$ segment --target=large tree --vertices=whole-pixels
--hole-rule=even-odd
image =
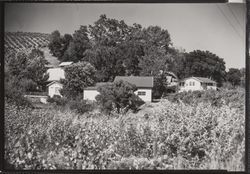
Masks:
[[[139,73],[138,62],[139,64],[139,57],[143,54],[142,49],[133,39],[131,34],[136,27],[138,28],[138,26],[134,27],[128,26],[123,20],[119,21],[115,19],[111,19],[106,17],[106,15],[101,15],[99,19],[92,25],[89,26],[89,34],[91,42],[92,47],[88,50],[87,50],[85,55],[84,60],[91,62],[97,70],[97,81],[113,81],[114,77],[120,75],[138,75]]]
[[[48,45],[48,49],[49,48],[52,55],[60,59],[63,55],[64,51],[63,53],[62,44],[62,38],[60,32],[57,30],[56,30],[52,32],[50,36],[50,41]]]
[[[121,58],[122,54],[121,54],[120,50],[114,47],[102,46],[98,46],[91,49],[86,52],[86,56],[85,59],[89,61],[92,65],[93,64],[97,71],[96,70],[96,75],[97,81],[107,82],[108,81],[113,81],[116,76],[119,75],[123,75],[125,74],[125,70],[123,64],[123,62]]]
[[[88,35],[88,30],[87,26],[80,26],[80,28],[74,32],[73,37],[73,38],[69,44],[67,49],[64,54],[64,60],[73,61],[73,62],[84,61],[85,59],[84,60],[85,55],[85,51],[91,47],[90,41]]]
[[[168,53],[169,47],[171,44],[171,40],[168,31],[163,29],[158,26],[150,26],[146,28],[144,28],[141,32],[140,37],[140,41],[143,47],[144,55],[140,60],[140,64],[139,65],[142,70],[140,75],[154,75],[158,74],[160,70],[164,70],[168,67],[167,66],[172,60],[171,56]]]
[[[241,84],[241,80],[242,74],[240,70],[241,69],[234,68],[230,68],[226,75],[227,81],[228,81],[234,86],[239,86]]]
[[[41,91],[45,89],[45,85],[46,81],[48,78],[48,74],[46,73],[47,69],[45,65],[49,64],[48,63],[48,62],[45,58],[43,52],[38,49],[33,49],[30,53],[20,52],[18,53],[14,56],[10,57],[9,61],[6,64],[6,69],[5,73],[7,78],[6,79],[7,81],[14,78],[17,80],[13,80],[19,83],[15,85],[18,85],[23,86],[25,91],[34,90],[36,90]]]
[[[82,95],[84,87],[91,86],[95,84],[95,69],[90,63],[86,62],[78,62],[65,67],[65,79],[62,79],[61,81],[63,85],[62,94],[63,95],[69,98],[78,97],[76,96]]]
[[[219,86],[221,86],[223,81],[227,80],[226,79],[225,63],[223,59],[212,53],[208,51],[195,50],[195,51],[190,52],[185,54],[184,70],[183,68],[184,77],[195,76],[211,78],[217,82]]]

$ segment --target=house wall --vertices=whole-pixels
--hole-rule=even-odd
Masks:
[[[55,89],[58,88],[60,89],[58,90],[62,89],[62,85],[57,83],[55,83],[51,85],[48,87],[48,94],[51,98],[52,97],[55,95],[60,95],[61,96],[60,92]]]
[[[215,86],[207,86],[207,89],[210,89],[217,90],[217,87]]]
[[[185,82],[184,86],[180,86],[180,91],[178,92],[188,91],[203,90],[204,90],[203,87],[202,87],[200,82],[192,78],[188,79],[185,81]],[[193,85],[190,85],[190,81],[191,83]],[[194,86],[193,84],[194,82]]]
[[[65,79],[65,74],[64,69],[60,68],[51,68],[47,70],[47,72],[49,75],[48,81],[59,81],[61,79]]]
[[[134,93],[140,97],[143,101],[148,102],[148,101],[151,102],[152,100],[152,89],[147,89],[139,88],[138,90],[134,92]],[[138,91],[139,93],[143,93],[146,95],[138,95]]]
[[[138,89],[139,90],[135,91],[135,94],[138,95],[138,91],[140,94],[141,92],[145,94],[146,95],[139,95],[139,96],[142,100],[146,102],[149,101],[151,102],[152,100],[152,89]],[[93,100],[91,101],[95,100],[95,98],[99,93],[98,91],[94,89],[92,90],[87,89],[89,90],[84,90],[83,97],[84,100]]]
[[[217,89],[216,85],[214,86],[206,86],[206,89],[204,89],[202,85],[201,86],[201,82],[193,78],[189,78],[191,79],[187,79],[185,82],[184,86],[180,86],[179,90],[180,88],[179,92],[188,91],[202,90],[207,90],[211,89],[215,90]],[[192,82],[194,82],[194,86],[192,83]],[[190,85],[190,81],[191,83],[192,85]]]
[[[100,93],[96,90],[94,89],[92,90],[84,90],[83,97],[84,100],[90,100],[94,101],[96,96]]]

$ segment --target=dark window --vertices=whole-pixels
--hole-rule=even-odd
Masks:
[[[146,92],[144,91],[138,91],[138,95],[146,95]]]

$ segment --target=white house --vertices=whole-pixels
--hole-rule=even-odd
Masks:
[[[142,100],[146,102],[149,101],[151,102],[152,100],[152,95],[153,81],[153,77],[149,76],[118,76],[113,80],[116,81],[122,80],[127,82],[131,84],[133,84],[137,87],[137,91],[136,89],[135,94],[139,96]]]
[[[152,100],[152,95],[153,81],[153,77],[149,77],[133,76],[118,76],[113,80],[115,81],[113,82],[122,80],[135,85],[138,88],[136,92],[135,90],[135,94],[139,96],[143,101],[148,102],[148,101],[151,102]],[[97,90],[98,87],[106,83],[97,83],[96,85],[92,87],[88,87],[84,89],[83,95],[84,100],[95,100],[95,98],[99,93]]]
[[[48,94],[51,98],[52,97],[55,95],[63,96],[60,94],[60,89],[62,89],[63,85],[57,81],[54,81],[52,82],[47,85],[48,89]]]
[[[62,85],[59,81],[62,79],[65,79],[65,74],[64,67],[72,64],[74,62],[61,62],[63,63],[59,64],[59,67],[53,68],[49,68],[47,71],[47,72],[49,75],[49,77],[47,81],[50,82],[47,86],[48,88],[48,95],[51,97],[55,96],[53,95],[58,95],[62,96],[61,95],[59,91],[61,88],[62,90]]]
[[[100,93],[97,91],[97,89],[98,87],[103,85],[107,83],[101,82],[100,83],[96,83],[95,86],[92,86],[84,88],[83,95],[83,99],[86,100],[90,100],[94,101],[96,96]]]
[[[179,82],[179,92],[188,91],[205,90],[211,89],[216,90],[217,88],[217,83],[214,81],[208,78],[200,77],[188,77],[190,78],[186,78]]]
[[[49,75],[48,81],[50,82],[55,81],[59,81],[61,79],[65,79],[65,74],[64,67],[71,65],[74,62],[63,62],[59,64],[59,67],[55,67],[49,68],[52,66],[46,66],[50,69],[47,70],[47,72]]]

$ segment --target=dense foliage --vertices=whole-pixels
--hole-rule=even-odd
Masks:
[[[54,109],[46,110],[31,110],[27,108],[18,108],[14,105],[10,103],[6,103],[5,108],[5,130],[6,134],[5,138],[5,155],[6,163],[16,169],[223,169],[240,171],[244,170],[245,159],[245,129],[244,102],[239,100],[242,96],[242,91],[229,91],[229,93],[234,93],[234,97],[230,98],[228,102],[216,107],[210,102],[200,102],[194,106],[182,102],[174,103],[167,100],[162,100],[158,103],[152,103],[144,105],[138,113],[119,114],[119,117],[110,117],[96,110],[82,115],[67,110],[63,111]],[[235,105],[240,107],[231,107]],[[226,96],[227,92],[223,95]]]
[[[61,91],[62,95],[63,95],[69,98],[73,98],[80,95],[82,96],[83,91],[84,87],[91,86],[95,84],[95,69],[90,63],[86,62],[77,62],[79,63],[75,63],[66,67],[65,68],[65,79],[62,79],[61,81],[63,85],[63,89]]]
[[[226,75],[227,81],[231,83],[234,87],[236,86],[240,86],[244,87],[245,85],[245,68],[240,69],[234,68],[229,68],[229,70]]]
[[[46,87],[46,82],[48,78],[48,74],[46,74],[47,69],[46,68],[47,63],[48,63],[44,57],[43,52],[38,49],[33,49],[30,53],[20,52],[11,57],[7,60],[5,60],[5,77],[4,81],[5,83],[5,97],[10,100],[15,101],[16,104],[21,105],[25,104],[27,102],[23,95],[28,92],[40,91],[44,91]]]
[[[101,93],[96,96],[97,103],[101,106],[102,110],[108,113],[112,112],[122,113],[126,113],[128,110],[137,111],[140,105],[142,105],[144,102],[134,93],[137,89],[135,85],[130,84],[121,80],[122,81],[116,81],[112,83],[108,83],[99,87],[97,89],[99,93]]]
[[[186,54],[185,59],[183,73],[185,74],[182,76],[187,77],[194,76],[211,78],[217,82],[220,87],[222,84],[226,79],[225,80],[226,73],[226,69],[224,60],[216,55],[208,51],[195,50],[191,52]]]

